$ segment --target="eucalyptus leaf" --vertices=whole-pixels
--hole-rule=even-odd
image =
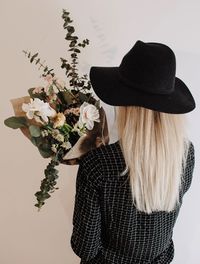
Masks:
[[[38,55],[38,53],[35,54],[31,57],[30,62],[32,63],[34,60]]]
[[[39,137],[41,134],[40,128],[34,125],[30,125],[29,128],[30,133],[32,137]]]
[[[72,96],[66,91],[62,92],[59,92],[58,95],[61,100],[63,103],[67,103],[68,106],[69,104],[73,103]]]
[[[42,150],[44,149],[39,148],[38,149],[40,153],[43,158],[48,158],[52,156],[52,151]]]
[[[44,193],[42,196],[44,200],[49,198],[50,197],[52,196],[48,193]]]
[[[38,64],[40,62],[40,58],[36,60],[35,64]]]
[[[80,53],[80,50],[76,48],[75,47],[74,52]]]
[[[27,127],[27,121],[25,117],[21,116],[13,116],[11,117],[10,117],[4,120],[4,124],[9,127],[15,129],[25,127]]]
[[[36,147],[37,145],[37,141],[35,137],[31,137],[31,141]]]
[[[39,152],[43,158],[47,158],[51,157],[53,153],[50,146],[47,141],[45,143],[44,138],[40,137],[32,137],[31,140],[32,143],[38,148]]]
[[[33,94],[33,90],[36,88],[30,88],[29,87],[28,92],[31,97],[34,97],[35,94]]]
[[[53,152],[51,149],[51,147],[49,143],[47,142],[41,142],[43,143],[39,143],[37,146],[40,153],[43,158],[48,158],[52,156]]]
[[[88,101],[88,96],[85,94],[79,91],[79,95],[78,93],[79,97],[80,101],[81,99],[81,102]]]
[[[76,31],[75,30],[73,26],[67,26],[67,28],[68,32],[72,33]]]
[[[39,146],[43,144],[44,138],[42,137],[31,137],[31,141],[34,145],[38,147]]]

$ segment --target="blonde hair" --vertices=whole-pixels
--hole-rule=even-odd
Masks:
[[[181,114],[174,114],[159,112],[141,107],[137,106],[115,106],[119,141],[125,159],[126,167],[121,175],[123,175],[128,169],[133,202],[137,209],[141,211],[149,214],[155,211],[165,211],[169,212],[175,209],[176,205],[180,205],[179,198],[179,194],[182,178],[186,163],[186,159],[189,145],[189,141],[186,136],[185,123],[185,115]]]

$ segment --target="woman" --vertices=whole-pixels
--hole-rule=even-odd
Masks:
[[[191,141],[187,138],[185,126],[185,114],[195,109],[195,101],[188,88],[180,79],[175,76],[176,64],[175,56],[172,50],[164,44],[151,42],[147,43],[138,40],[133,47],[124,57],[119,67],[92,67],[90,71],[90,77],[93,88],[98,97],[106,103],[115,106],[119,139],[117,142],[99,147],[90,151],[81,158],[77,176],[75,203],[73,219],[73,230],[71,238],[71,246],[74,251],[81,259],[82,264],[102,263],[125,264],[135,263],[140,264],[165,264],[170,263],[174,257],[173,230],[182,202],[183,196],[191,185],[194,165],[194,147]]]

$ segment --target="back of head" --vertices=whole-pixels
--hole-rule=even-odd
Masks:
[[[187,153],[188,153],[189,141],[186,135],[185,118],[185,114],[173,114],[160,112],[137,106],[115,106],[116,112],[116,118],[118,130],[119,140],[126,164],[126,165],[129,170],[129,175],[133,201],[138,210],[148,213],[155,211],[165,211],[169,212],[175,209],[176,205],[179,204],[179,193],[181,185],[183,173],[183,168],[185,168]]]

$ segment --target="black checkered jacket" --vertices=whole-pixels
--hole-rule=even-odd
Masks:
[[[123,176],[118,175],[125,167],[125,163],[121,149],[118,140],[117,142],[94,149],[82,156],[78,170],[76,182],[76,189],[73,219],[73,229],[70,242],[72,248],[76,255],[81,258],[81,264],[151,264],[166,264],[170,263],[174,257],[174,246],[172,238],[173,230],[182,202],[183,196],[190,187],[192,179],[194,164],[194,145],[190,143],[184,179],[180,193],[180,205],[172,212],[159,211],[149,214],[139,211],[133,206],[130,186],[127,180],[127,174]]]

